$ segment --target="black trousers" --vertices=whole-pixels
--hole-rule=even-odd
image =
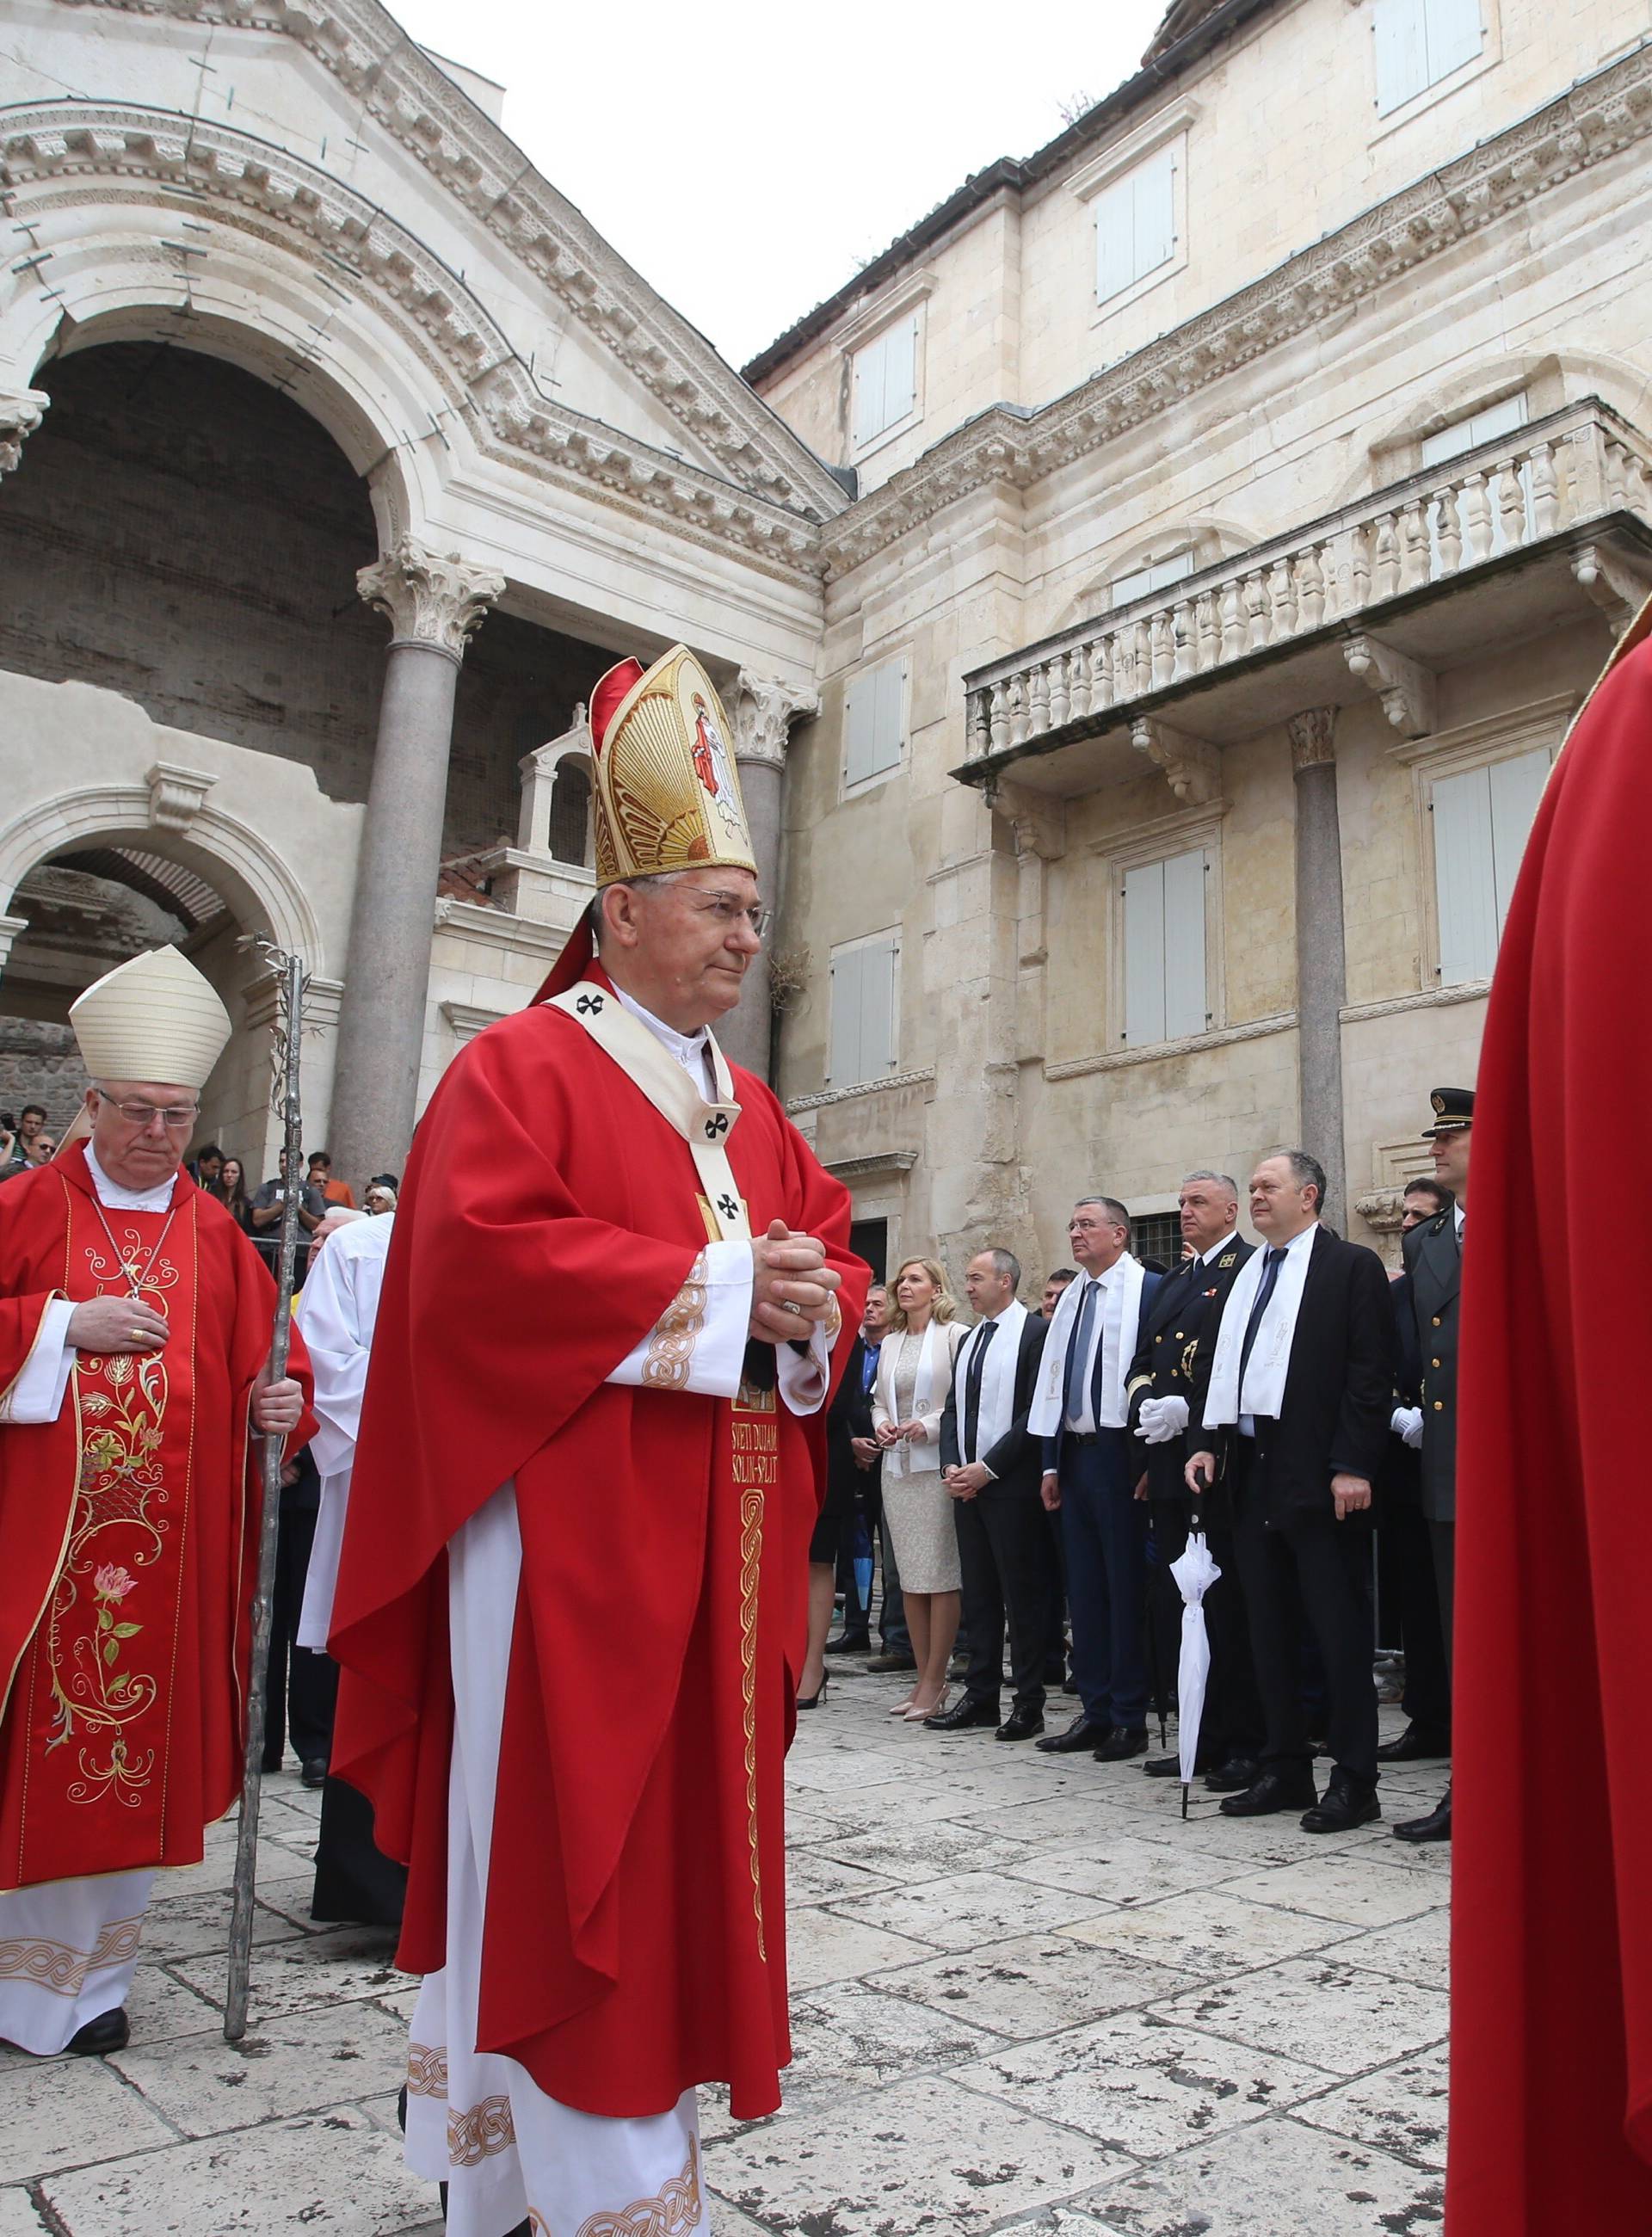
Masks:
[[[1338,1523],[1327,1494],[1325,1508],[1285,1508],[1269,1520],[1265,1461],[1250,1441],[1238,1437],[1235,1541],[1250,1628],[1252,1658],[1266,1727],[1261,1761],[1268,1768],[1289,1772],[1312,1769],[1302,1699],[1302,1625],[1305,1617],[1323,1664],[1327,1693],[1326,1736],[1333,1764],[1360,1785],[1377,1784],[1378,1709],[1372,1673],[1371,1610],[1363,1580],[1371,1559],[1371,1533],[1361,1524]]]
[[[1440,1629],[1443,1640],[1447,1685],[1449,1689],[1453,1666],[1453,1626],[1455,1588],[1455,1520],[1429,1520],[1428,1526],[1437,1593]]]
[[[1385,1501],[1378,1533],[1379,1581],[1384,1610],[1398,1616],[1398,1640],[1405,1657],[1405,1684],[1402,1706],[1407,1719],[1430,1733],[1449,1734],[1451,1723],[1449,1671],[1429,1525],[1416,1505],[1396,1498]],[[1394,1642],[1396,1625],[1384,1621],[1385,1640]]]
[[[1211,1660],[1199,1743],[1199,1761],[1214,1765],[1233,1758],[1259,1759],[1265,1738],[1265,1722],[1255,1673],[1245,1599],[1232,1529],[1205,1525],[1208,1550],[1223,1575],[1207,1592],[1203,1602]],[[1156,1596],[1155,1629],[1169,1643],[1166,1653],[1173,1675],[1179,1657],[1183,1600],[1169,1567],[1185,1550],[1190,1532],[1191,1501],[1158,1498],[1149,1501],[1154,1543],[1160,1560],[1150,1574],[1150,1591]]]
[[[1014,1706],[1041,1712],[1045,1703],[1045,1672],[1053,1643],[1052,1620],[1055,1608],[1054,1565],[1047,1520],[1036,1491],[1006,1490],[990,1484],[973,1500],[953,1501],[961,1566],[962,1620],[968,1640],[967,1698],[996,1703],[1000,1697],[1006,1627],[1008,1634]]]
[[[406,1868],[381,1853],[373,1841],[374,1811],[366,1797],[344,1781],[329,1777],[323,1788],[311,1916],[316,1920],[400,1926],[407,1875]]]
[[[317,1518],[314,1509],[284,1506],[280,1516],[266,1709],[265,1753],[268,1763],[278,1763],[284,1752],[284,1739],[288,1734],[301,1762],[329,1759],[338,1682],[337,1666],[326,1655],[294,1644]]]

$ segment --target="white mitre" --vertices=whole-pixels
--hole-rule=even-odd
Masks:
[[[164,947],[135,956],[101,977],[74,1002],[68,1013],[89,1078],[202,1088],[233,1030],[229,1014],[209,981],[173,947]]]

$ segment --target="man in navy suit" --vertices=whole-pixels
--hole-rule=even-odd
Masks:
[[[1061,1298],[1047,1338],[1029,1428],[1044,1439],[1041,1496],[1046,1508],[1061,1514],[1073,1645],[1073,1669],[1081,1706],[1066,1731],[1037,1740],[1038,1748],[1052,1753],[1088,1750],[1100,1761],[1118,1761],[1146,1752],[1148,1681],[1144,1635],[1147,1512],[1133,1495],[1141,1464],[1128,1429],[1127,1382],[1142,1316],[1161,1277],[1146,1272],[1129,1251],[1130,1215],[1117,1199],[1098,1196],[1081,1198],[1074,1207],[1067,1230],[1079,1274]]]

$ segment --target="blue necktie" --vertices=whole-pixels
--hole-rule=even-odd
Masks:
[[[1243,1412],[1243,1396],[1246,1371],[1261,1319],[1276,1285],[1279,1269],[1286,1254],[1285,1246],[1270,1247],[1265,1252],[1264,1270],[1242,1342],[1238,1387],[1239,1406]]]
[[[1087,1356],[1099,1284],[1095,1279],[1088,1277],[1065,1363],[1063,1394],[1063,1423],[1082,1418],[1082,1365]]]

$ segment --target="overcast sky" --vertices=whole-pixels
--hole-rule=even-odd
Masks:
[[[737,366],[743,364],[965,179],[1001,155],[1026,155],[1056,135],[1075,103],[1100,98],[1135,70],[1166,0],[1021,0],[1021,4],[925,6],[910,0],[832,0],[803,8],[770,0],[611,0],[607,6],[542,0],[388,0],[414,38],[505,85],[504,129],[611,243]]]

